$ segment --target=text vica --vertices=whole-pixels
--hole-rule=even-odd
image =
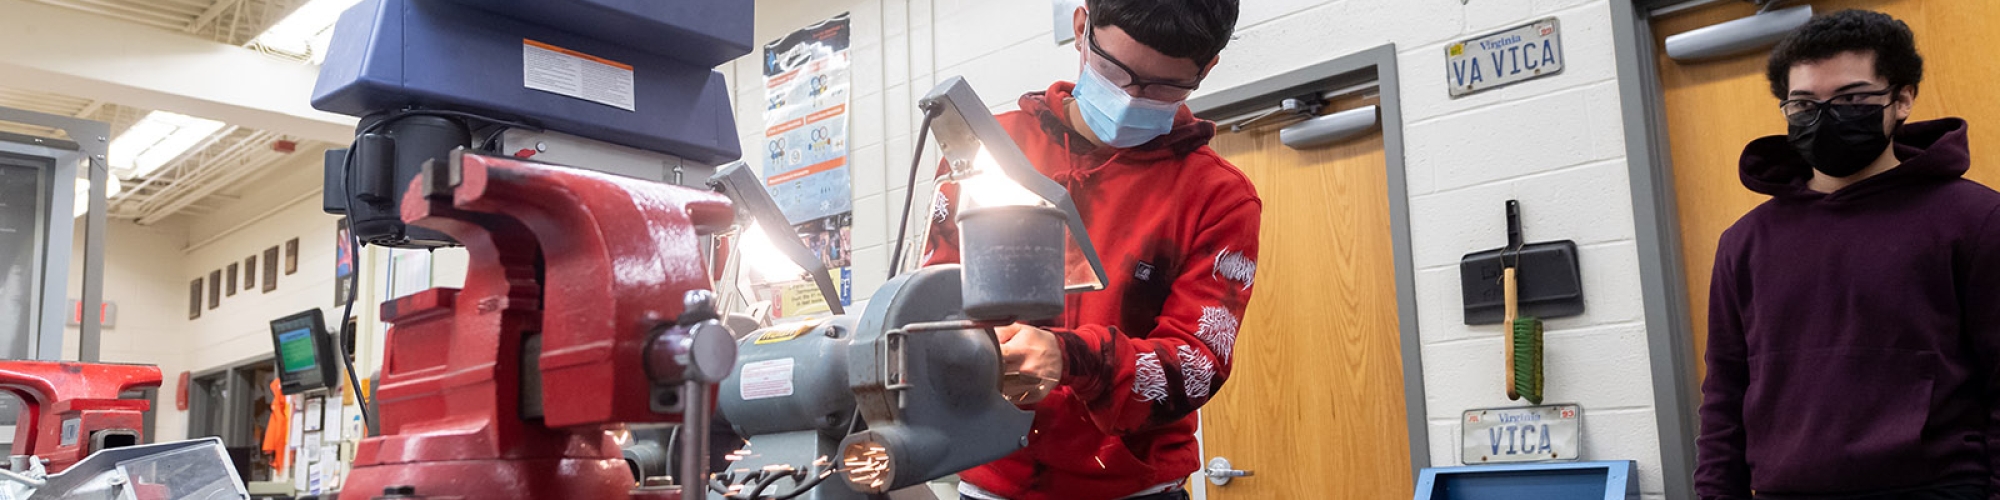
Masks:
[[[1533,72],[1540,68],[1559,64],[1553,44],[1554,39],[1544,39],[1538,44],[1533,42],[1508,47],[1504,50],[1495,49],[1487,54],[1487,58],[1471,57],[1452,62],[1452,70],[1456,85],[1462,87],[1473,84],[1484,83],[1488,77],[1498,79],[1527,72]]]
[[[1539,454],[1548,454],[1554,452],[1548,425],[1518,424],[1492,428],[1488,429],[1492,455],[1502,455],[1502,443],[1505,442],[1504,455]]]

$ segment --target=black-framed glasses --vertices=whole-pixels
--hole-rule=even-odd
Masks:
[[[1193,82],[1158,79],[1143,79],[1128,66],[1107,53],[1094,40],[1095,26],[1085,30],[1086,43],[1092,53],[1122,71],[1125,78],[1123,83],[1114,79],[1111,83],[1125,89],[1138,88],[1136,96],[1166,102],[1175,102],[1187,99],[1200,85],[1200,76]]]
[[[1837,120],[1848,120],[1862,118],[1875,111],[1893,104],[1893,98],[1889,103],[1877,104],[1867,102],[1876,97],[1889,96],[1897,90],[1894,86],[1880,90],[1840,94],[1824,100],[1798,99],[1788,99],[1780,103],[1781,111],[1791,125],[1805,127],[1814,125],[1825,115],[1831,113]]]

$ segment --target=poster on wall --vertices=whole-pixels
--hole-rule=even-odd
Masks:
[[[227,281],[225,289],[225,295],[233,297],[237,291],[239,268],[238,264],[234,263],[230,263],[226,269],[226,275]]]
[[[852,213],[845,213],[809,221],[793,227],[808,251],[819,258],[828,271],[829,276],[836,285],[843,306],[852,305],[851,247]],[[781,318],[805,316],[830,312],[816,283],[800,276],[793,279],[773,280],[761,283],[752,282],[752,290],[760,301],[770,301],[772,316]]]
[[[334,304],[345,304],[355,292],[355,279],[356,275],[354,260],[349,243],[349,230],[347,226],[347,218],[343,217],[336,222],[334,300]]]
[[[851,31],[849,17],[845,13],[796,31],[764,46],[766,105],[764,115],[766,129],[762,173],[770,193],[808,249],[822,260],[840,291],[842,304],[851,304],[851,281],[852,173],[849,167],[848,142],[851,66],[849,47]],[[792,317],[823,313],[829,311],[815,283],[800,276],[752,283],[751,289],[760,301],[769,301],[774,317]]]
[[[293,238],[285,242],[285,274],[290,275],[294,274],[298,271],[299,248],[300,238]]]
[[[766,109],[763,115],[766,128],[762,173],[770,193],[794,225],[852,211],[852,174],[848,166],[848,137],[850,89],[849,20],[846,13],[799,30],[764,46]]]

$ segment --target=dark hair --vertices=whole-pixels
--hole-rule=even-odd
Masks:
[[[1905,23],[1883,13],[1850,9],[1816,17],[1781,41],[1772,51],[1767,70],[1772,92],[1779,99],[1786,99],[1789,92],[1789,72],[1794,65],[1823,61],[1849,51],[1875,54],[1875,71],[1893,87],[1915,86],[1922,81],[1923,59],[1916,49],[1913,33]]]
[[[1137,41],[1168,56],[1191,59],[1206,68],[1230,41],[1238,16],[1238,0],[1087,0],[1091,27],[1117,26]]]

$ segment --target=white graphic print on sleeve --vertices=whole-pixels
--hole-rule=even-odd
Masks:
[[[1195,335],[1225,363],[1230,361],[1240,322],[1227,308],[1216,306],[1204,306]]]
[[[1136,372],[1132,390],[1137,395],[1144,401],[1153,402],[1165,401],[1168,396],[1167,384],[1164,370],[1155,352],[1143,352],[1138,354],[1135,364]]]
[[[1213,361],[1206,356],[1202,355],[1187,345],[1180,345],[1177,351],[1178,360],[1183,374],[1186,394],[1190,399],[1198,399],[1207,397],[1211,389],[1211,383],[1214,371]]]
[[[933,205],[931,209],[931,215],[934,223],[945,223],[950,216],[949,199],[942,191],[938,191],[934,196]]]
[[[1253,285],[1256,271],[1256,263],[1245,256],[1239,251],[1232,252],[1226,248],[1217,254],[1212,270],[1211,276],[1234,281],[1241,283],[1242,289],[1247,290]]]

